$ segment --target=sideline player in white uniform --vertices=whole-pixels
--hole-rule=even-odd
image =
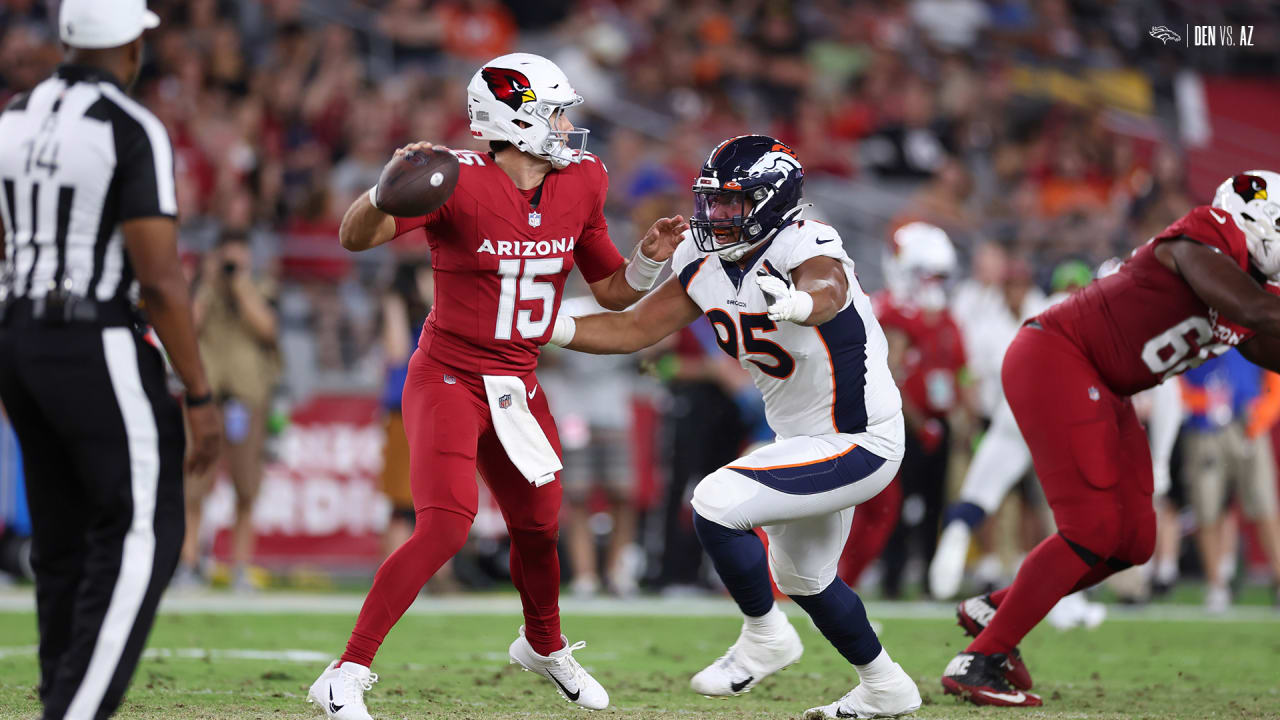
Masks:
[[[558,318],[551,342],[591,353],[630,353],[651,345],[705,313],[716,330],[719,346],[747,369],[764,397],[767,420],[778,439],[701,479],[692,497],[697,535],[745,617],[741,634],[726,654],[692,678],[693,689],[705,695],[726,696],[745,693],[767,676],[797,661],[803,652],[798,635],[774,601],[769,576],[808,613],[821,632],[856,669],[862,682],[837,702],[807,710],[805,718],[896,716],[916,711],[922,702],[914,682],[881,646],[859,597],[836,575],[837,563],[849,532],[855,506],[875,496],[894,478],[903,456],[904,430],[900,396],[887,367],[887,343],[836,231],[826,224],[799,219],[803,170],[792,149],[771,137],[752,135],[725,140],[711,153],[694,185],[695,212],[690,234],[672,256],[675,275],[629,312]],[[762,527],[769,538],[768,554],[754,531]]]

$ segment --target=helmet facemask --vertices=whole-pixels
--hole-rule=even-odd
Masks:
[[[566,103],[556,103],[549,101],[538,101],[523,108],[532,118],[528,120],[518,117],[516,122],[524,121],[529,124],[529,128],[517,128],[516,135],[522,141],[514,143],[521,150],[547,160],[559,170],[571,164],[581,162],[590,130],[583,128],[564,130],[558,129],[560,119],[566,110],[583,102],[580,96],[571,101]]]
[[[759,185],[746,189],[721,189],[713,178],[699,177],[694,186],[695,206],[690,226],[697,247],[703,252],[716,254],[726,261],[736,261],[777,233],[775,229],[767,231],[755,216],[757,209],[764,205],[773,194],[768,185]],[[788,219],[799,213],[802,207],[795,207],[786,214]]]

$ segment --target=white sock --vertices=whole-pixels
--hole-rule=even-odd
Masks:
[[[767,613],[758,617],[744,616],[744,629],[758,635],[772,635],[788,623],[787,618],[775,602]]]
[[[897,666],[883,647],[881,653],[869,663],[854,666],[862,682],[874,685],[885,681],[897,672]]]

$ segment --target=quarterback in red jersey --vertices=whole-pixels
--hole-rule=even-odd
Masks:
[[[1235,346],[1249,360],[1272,371],[1280,367],[1280,299],[1268,281],[1280,272],[1280,204],[1268,192],[1280,192],[1280,174],[1253,170],[1226,180],[1218,189],[1212,206],[1197,207],[1132,254],[1117,273],[1100,279],[1025,324],[1005,354],[1002,372],[1004,391],[1028,447],[1059,531],[1029,553],[1010,587],[962,602],[958,609],[961,625],[975,640],[948,665],[941,680],[945,691],[984,705],[1039,706],[1041,699],[1030,693],[1031,678],[1016,646],[1063,596],[1094,585],[1113,573],[1149,559],[1155,543],[1152,464],[1146,438],[1128,396],[1153,386]]]
[[[435,274],[435,301],[410,364],[402,401],[416,519],[413,535],[380,566],[344,652],[311,687],[308,697],[334,719],[371,720],[363,696],[377,678],[369,669],[380,644],[430,577],[464,545],[477,509],[477,469],[499,505],[511,536],[510,571],[522,600],[525,622],[508,650],[512,661],[549,679],[565,699],[595,710],[608,706],[608,694],[572,656],[584,643],[569,644],[560,631],[557,541],[561,497],[559,440],[546,396],[534,375],[540,346],[549,339],[568,273],[577,264],[598,303],[613,310],[626,308],[649,291],[688,226],[680,216],[655,221],[628,263],[612,244],[603,211],[609,181],[602,161],[585,151],[586,130],[573,128],[564,111],[582,101],[559,68],[543,57],[518,52],[495,59],[476,72],[467,89],[472,136],[490,142],[490,153],[453,151],[459,162],[459,181],[443,207],[422,218],[395,218],[374,206],[375,191],[359,198],[346,213],[340,235],[345,249],[363,251],[409,233],[426,232]],[[419,142],[396,153],[432,147]]]

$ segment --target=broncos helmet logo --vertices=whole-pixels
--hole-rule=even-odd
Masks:
[[[486,67],[482,69],[481,74],[496,99],[510,107],[513,111],[519,109],[523,103],[534,101],[536,96],[532,89],[529,79],[521,72],[506,68]]]
[[[1234,176],[1232,186],[1234,191],[1246,202],[1258,199],[1264,200],[1268,198],[1267,183],[1265,179],[1256,175],[1243,174]]]

